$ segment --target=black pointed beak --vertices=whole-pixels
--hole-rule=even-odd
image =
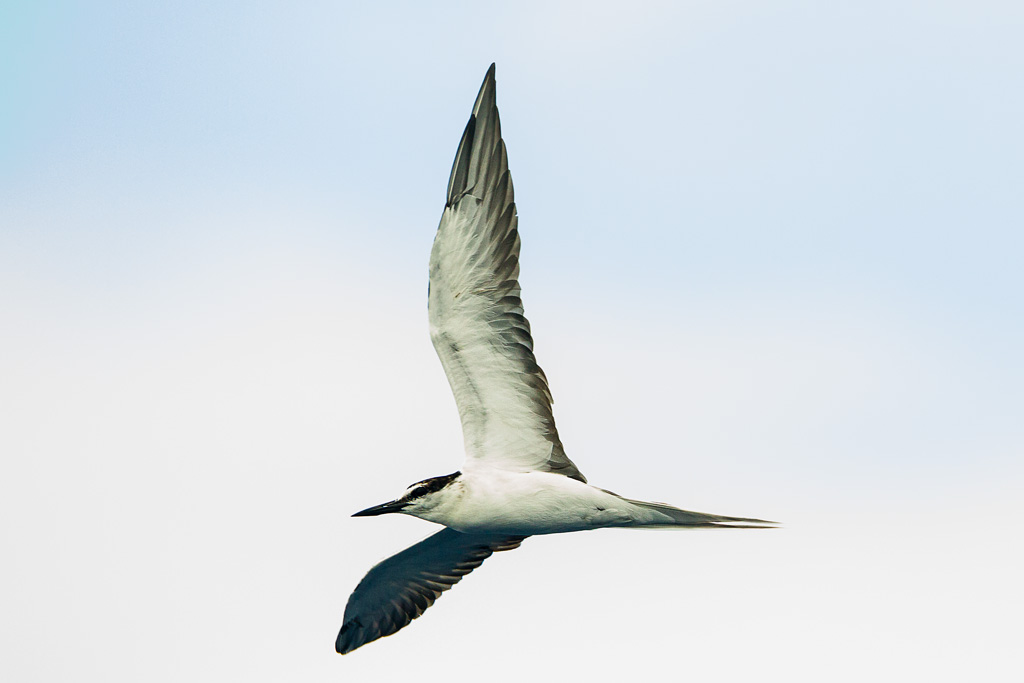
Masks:
[[[383,514],[400,512],[405,506],[406,502],[397,500],[370,507],[353,514],[352,517],[369,516],[375,516]]]

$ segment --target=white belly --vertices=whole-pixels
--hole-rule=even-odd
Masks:
[[[560,475],[539,472],[519,473],[490,470],[482,472],[465,473],[461,476],[463,492],[460,497],[425,514],[425,518],[465,533],[493,533],[529,535],[575,531],[627,524],[632,519],[630,503],[615,495]]]

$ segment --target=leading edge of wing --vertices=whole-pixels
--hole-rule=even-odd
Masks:
[[[393,634],[403,628],[429,608],[441,594],[479,566],[491,553],[518,548],[525,536],[466,534],[447,528],[376,564],[360,582],[349,598],[344,615],[344,621],[336,640],[336,651],[341,654],[346,654],[374,640]]]
[[[447,190],[446,204],[431,252],[429,302],[431,338],[455,396],[463,428],[468,467],[476,465],[521,471],[536,470],[557,473],[585,482],[583,475],[565,454],[554,423],[551,394],[545,376],[534,356],[530,326],[525,316],[518,283],[520,243],[514,193],[495,97],[494,67],[492,63],[481,86],[454,159]]]

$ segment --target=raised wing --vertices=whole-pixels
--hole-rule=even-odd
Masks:
[[[516,471],[546,471],[587,481],[565,454],[556,430],[551,408],[552,399],[544,373],[535,360],[529,323],[525,317],[518,281],[520,244],[512,183],[495,100],[494,67],[493,63],[483,82],[457,152],[449,180],[446,205],[433,246],[430,262],[429,315],[431,338],[453,391],[462,423],[468,468],[483,466]]]
[[[478,534],[464,534],[447,528],[374,566],[360,582],[350,597],[346,606],[343,625],[336,640],[336,651],[345,654],[379,638],[393,634],[407,625],[430,607],[439,596],[477,567],[494,552],[515,549],[525,537]]]

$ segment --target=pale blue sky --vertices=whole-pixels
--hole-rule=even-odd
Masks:
[[[1016,680],[1020,672],[1011,616],[1020,613],[1024,382],[1024,126],[1024,10],[1012,2],[709,2],[674,3],[519,3],[501,8],[472,3],[9,3],[0,12],[0,312],[0,452],[12,463],[0,486],[3,532],[14,559],[1,622],[21,679],[146,680],[363,680],[464,642],[475,667],[560,640],[494,675],[501,681],[579,666],[590,681],[670,670],[693,680]],[[567,451],[595,485],[704,511],[784,520],[785,530],[761,534],[591,534],[530,540],[518,551],[494,558],[406,631],[343,659],[330,651],[348,593],[372,563],[431,531],[419,520],[347,518],[419,478],[454,471],[462,459],[457,414],[426,336],[426,263],[452,157],[482,75],[492,60],[520,215],[523,294]]]

